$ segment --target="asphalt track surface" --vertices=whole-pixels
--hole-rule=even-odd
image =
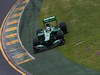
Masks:
[[[9,10],[12,6],[13,4],[16,0],[0,0],[0,24],[1,24],[4,18]]]
[[[2,55],[0,51],[0,75],[21,75],[13,69],[6,61]],[[9,10],[12,6],[13,4],[16,0],[0,0],[0,25],[1,25],[5,17]]]

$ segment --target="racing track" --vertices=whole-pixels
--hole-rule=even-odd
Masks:
[[[32,75],[100,75],[100,72],[97,72],[95,71],[82,66],[82,65],[77,64],[73,62],[68,59],[65,58],[62,54],[57,51],[57,49],[51,49],[53,50],[49,50],[41,53],[35,54],[31,54],[34,56],[35,56],[36,59],[34,61],[19,65],[21,66],[28,71],[32,73]],[[32,17],[34,17],[32,23],[34,20],[34,30],[35,30],[40,27],[38,25],[39,19],[39,15],[40,11],[39,11],[41,8],[42,0],[33,0],[32,3],[33,7],[33,11],[30,12],[34,12],[34,16]],[[28,14],[26,9],[26,13],[24,11],[22,22],[24,22],[19,25],[23,25],[21,29],[21,30],[20,35],[22,35],[21,33],[25,32],[27,33],[26,34],[30,34],[28,33],[27,32],[27,31],[24,30],[26,29],[25,26],[26,20],[23,18],[28,18],[25,14]],[[27,36],[27,35],[25,36],[23,37],[32,38],[32,36]],[[27,29],[28,29],[28,28],[26,25]],[[27,8],[29,8],[28,6]],[[33,26],[32,24],[31,26]],[[31,40],[30,41],[31,43]]]

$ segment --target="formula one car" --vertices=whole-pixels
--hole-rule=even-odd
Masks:
[[[53,17],[45,18],[43,21],[43,23],[45,27],[45,29],[38,29],[36,32],[36,37],[33,38],[33,49],[34,53],[37,53],[41,51],[56,47],[57,46],[64,45],[65,42],[64,37],[64,36],[67,32],[67,27],[66,23],[62,22],[58,24],[57,21],[56,16],[51,16]]]

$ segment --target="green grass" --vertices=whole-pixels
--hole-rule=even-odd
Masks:
[[[63,46],[59,47],[59,51],[65,55],[65,56],[71,60],[80,64],[82,64],[93,69],[98,70],[100,71],[100,55],[99,55],[95,53],[99,53],[100,54],[100,0],[43,0],[44,2],[41,11],[40,19],[41,17],[40,24],[42,24],[41,20],[46,17],[55,15],[56,16],[57,16],[59,22],[62,21],[66,22],[68,24],[68,28],[69,32],[66,36],[65,34],[66,44]]]

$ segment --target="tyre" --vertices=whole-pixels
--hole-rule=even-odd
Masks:
[[[61,22],[60,24],[59,22],[59,27],[60,27],[64,34],[68,33],[67,28],[67,24],[65,22]]]
[[[36,31],[36,35],[42,31],[42,29],[37,29]]]
[[[58,31],[57,34],[57,40],[60,40],[60,44],[58,45],[64,45],[65,41],[64,39],[64,35],[63,31]]]
[[[56,36],[58,40],[59,39],[64,39],[64,35],[63,31],[59,30],[61,31],[58,31]]]
[[[36,35],[38,39],[38,41],[43,42],[44,38],[45,40],[44,34],[42,29],[38,29],[36,32]],[[42,35],[37,35],[40,34]]]
[[[34,53],[38,53],[40,51],[36,49],[36,45],[40,44],[39,43],[38,39],[39,38],[35,37],[33,39],[33,51]]]
[[[33,37],[33,46],[36,46],[39,42],[37,37]]]

